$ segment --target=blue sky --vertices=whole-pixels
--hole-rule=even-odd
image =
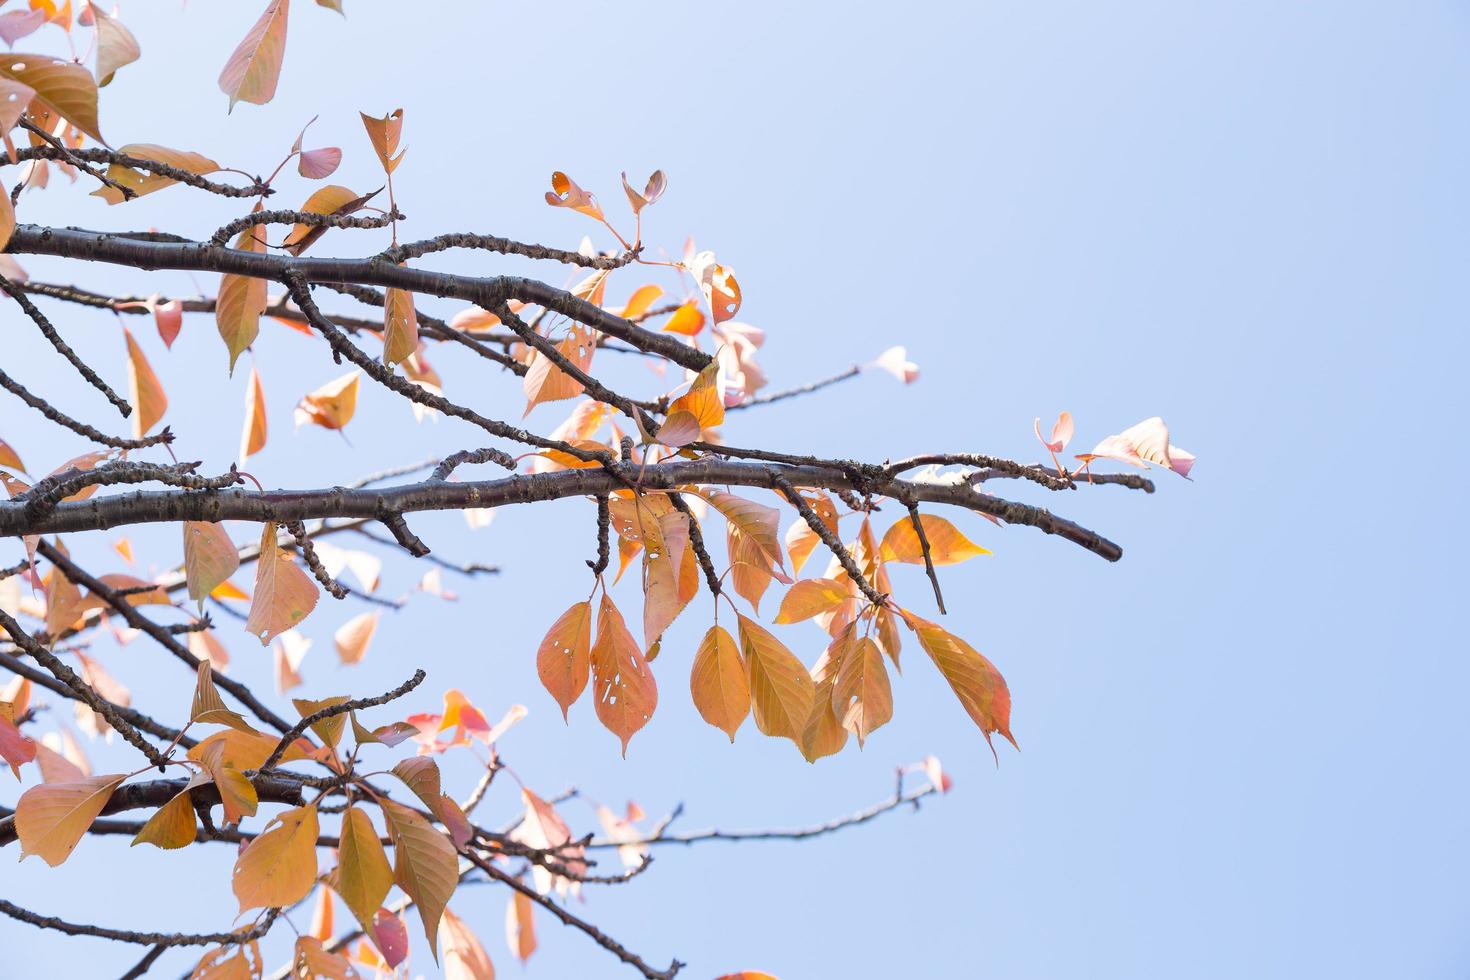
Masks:
[[[1456,456],[1463,392],[1470,14],[1460,3],[1059,3],[870,5],[443,4],[416,20],[396,4],[349,3],[348,20],[299,1],[277,101],[227,113],[213,80],[259,4],[125,4],[146,56],[103,93],[102,126],[110,140],[192,148],[251,171],[269,171],[313,114],[312,142],[344,146],[343,184],[370,190],[379,178],[356,113],[404,107],[407,156],[396,181],[410,236],[469,229],[571,246],[597,226],[541,202],[551,170],[564,169],[612,205],[619,172],[667,171],[671,189],[645,222],[645,239],[677,253],[690,232],[739,273],[746,320],[768,331],[763,362],[777,387],[819,377],[902,342],[924,373],[911,389],[874,374],[805,400],[739,416],[731,441],[870,458],[952,449],[1036,458],[1031,418],[1072,410],[1084,446],[1155,413],[1200,460],[1193,484],[1162,474],[1152,497],[1105,486],[1044,502],[1125,546],[1116,566],[1028,530],[951,516],[996,555],[944,572],[950,627],[991,657],[1010,682],[1020,753],[1002,747],[998,769],[970,721],[910,643],[894,721],[867,744],[814,766],[746,726],[733,746],[695,716],[683,679],[704,621],[695,605],[657,661],[664,701],[624,761],[583,704],[566,727],[533,674],[538,636],[584,590],[591,510],[580,503],[509,512],[471,536],[455,514],[414,524],[444,555],[501,563],[501,578],[457,583],[458,605],[419,600],[384,623],[368,662],[350,671],[331,664],[329,633],[354,610],[323,609],[308,624],[307,696],[385,690],[422,664],[434,689],[456,684],[493,714],[518,701],[533,713],[503,748],[519,775],[549,795],[573,783],[593,798],[663,812],[682,800],[686,827],[813,823],[886,795],[894,766],[936,753],[957,780],[944,800],[813,844],[671,850],[638,882],[591,896],[582,911],[652,961],[686,959],[693,980],[758,967],[787,980],[833,977],[1447,977],[1465,975],[1467,667],[1453,596],[1463,592],[1465,466]],[[217,929],[233,912],[225,847],[163,855],[90,840],[64,868],[5,864],[4,893],[40,910],[122,927]],[[267,324],[256,353],[271,410],[272,442],[251,468],[268,486],[315,486],[481,441],[450,419],[420,427],[392,396],[367,390],[348,447],[330,432],[290,430],[290,403],[339,372],[315,342]],[[172,353],[138,329],[169,394],[182,457],[226,467],[238,439],[245,374],[228,379],[212,322],[191,318]],[[111,212],[77,188],[24,197],[20,220],[206,234],[239,212],[174,190]],[[136,951],[3,924],[8,970],[119,974]],[[99,405],[12,314],[5,367],[94,419]],[[545,916],[527,976],[633,975]],[[435,359],[450,393],[503,418],[519,414],[519,391],[446,352]],[[455,900],[508,975],[517,972],[500,938],[504,896],[483,888]],[[109,379],[123,383],[123,348],[109,317],[56,316],[68,337],[93,338]],[[81,286],[190,293],[213,285],[166,273],[141,281],[102,267],[63,274]],[[7,400],[0,430],[30,461],[64,454]],[[137,645],[102,656],[138,692],[154,679],[152,654]],[[232,639],[239,676],[269,685],[269,656]],[[176,559],[172,534],[137,532],[134,543],[160,567]],[[486,273],[525,266],[451,254],[433,266]],[[323,254],[381,247],[381,232],[324,239]],[[805,625],[781,634],[810,663],[822,638]],[[895,583],[919,611],[933,611],[921,573]],[[181,677],[170,700],[143,704],[183,712],[189,684]],[[417,578],[400,562],[384,578],[391,594]],[[109,535],[72,546],[101,560]],[[619,376],[654,393],[661,382],[629,371]],[[531,415],[549,430],[562,408]],[[487,808],[515,806],[505,786]]]

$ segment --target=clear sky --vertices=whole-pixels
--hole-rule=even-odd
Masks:
[[[948,448],[1036,458],[1031,418],[1072,410],[1082,446],[1156,413],[1200,459],[1193,484],[1162,473],[1153,497],[1105,487],[1044,501],[1125,546],[1115,566],[1036,532],[953,516],[996,555],[944,572],[950,626],[992,658],[1010,681],[1020,753],[1002,746],[998,769],[974,727],[912,644],[895,691],[898,717],[866,746],[813,766],[747,725],[733,747],[695,716],[683,680],[704,617],[686,613],[657,663],[664,700],[624,762],[583,703],[565,728],[532,666],[538,636],[584,590],[591,515],[582,503],[508,512],[472,536],[456,514],[417,520],[416,529],[446,556],[501,563],[500,579],[455,582],[459,604],[420,599],[385,621],[367,663],[348,671],[332,664],[329,633],[355,610],[324,608],[308,623],[307,696],[382,691],[422,664],[432,673],[418,711],[455,683],[492,714],[523,701],[532,715],[502,747],[518,774],[548,795],[574,783],[593,798],[661,813],[682,800],[685,827],[798,825],[838,815],[888,794],[894,766],[936,753],[957,780],[948,798],[814,844],[667,850],[637,883],[592,895],[582,911],[650,960],[686,959],[692,980],[758,967],[787,980],[836,977],[1460,977],[1467,972],[1467,647],[1453,611],[1463,593],[1464,393],[1470,12],[1463,3],[1089,2],[851,4],[348,3],[348,20],[298,1],[277,101],[227,113],[213,79],[261,3],[134,3],[121,10],[146,52],[102,97],[105,135],[198,150],[250,171],[269,171],[313,113],[312,142],[345,147],[341,182],[367,190],[379,179],[356,113],[404,107],[407,155],[396,184],[411,236],[469,229],[572,246],[597,226],[540,200],[554,168],[617,203],[617,174],[666,170],[671,189],[645,222],[645,239],[677,253],[689,232],[737,271],[775,386],[811,380],[902,342],[924,373],[910,389],[875,373],[809,399],[739,416],[731,440],[875,458]],[[231,918],[228,848],[145,854],[118,838],[86,841],[64,868],[0,860],[0,891],[42,911],[121,927],[217,929]],[[369,389],[348,436],[290,428],[290,403],[339,372],[319,345],[268,323],[257,353],[270,407],[271,444],[251,468],[269,486],[316,486],[482,441],[451,419],[417,427],[399,401]],[[212,322],[193,318],[172,353],[137,327],[170,396],[180,456],[226,467],[238,439],[245,372],[229,380]],[[20,220],[207,234],[239,211],[174,190],[110,212],[79,188],[23,197]],[[114,976],[141,951],[1,923],[6,973]],[[6,367],[95,419],[98,405],[12,311],[6,316]],[[544,915],[529,977],[633,975]],[[502,418],[519,414],[518,390],[446,352],[434,359],[451,394]],[[455,900],[508,976],[519,973],[501,941],[503,895],[479,888]],[[95,340],[109,379],[123,383],[122,344],[108,318],[57,312],[63,333]],[[81,286],[188,293],[214,284],[162,273],[142,282],[103,268],[64,273]],[[6,399],[0,429],[29,459],[67,456]],[[142,644],[101,655],[138,692],[162,670]],[[269,657],[240,634],[230,643],[239,676],[269,685]],[[385,233],[329,234],[322,254],[380,248]],[[161,566],[176,559],[173,536],[136,532],[135,544]],[[433,266],[488,273],[525,266],[460,254]],[[822,638],[806,625],[781,634],[810,663]],[[897,582],[919,611],[933,611],[921,574]],[[100,557],[111,535],[73,536],[76,551]],[[393,563],[384,590],[407,590],[415,570]],[[486,808],[508,814],[516,805],[508,782]],[[553,406],[531,416],[547,429],[564,413]],[[183,711],[186,677],[165,708]],[[665,382],[626,373],[651,394]],[[171,953],[159,976],[188,968]]]

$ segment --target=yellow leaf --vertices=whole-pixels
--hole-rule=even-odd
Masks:
[[[365,929],[370,929],[374,914],[382,904],[393,884],[393,876],[383,846],[368,814],[360,808],[350,806],[344,815],[339,849],[336,890]]]
[[[142,843],[149,843],[163,849],[179,849],[192,843],[196,840],[197,826],[195,813],[188,786],[165,804],[156,810],[132,841],[130,847]]]
[[[630,737],[647,724],[657,705],[657,686],[644,655],[627,629],[622,617],[604,590],[599,609],[596,641],[589,653],[594,684],[594,700],[597,716],[607,728],[620,738],[624,757]]]
[[[993,553],[972,542],[950,522],[944,518],[927,514],[919,516],[929,545],[933,564],[937,566],[956,564],[978,555],[987,555]],[[885,533],[879,547],[879,553],[882,560],[918,564],[924,561],[921,542],[911,520],[906,517],[899,520]]]
[[[242,467],[248,457],[259,452],[265,447],[267,440],[267,418],[262,384],[258,371],[252,366],[250,379],[247,387],[245,419],[240,446],[239,463]]]
[[[891,720],[893,711],[892,692],[881,651],[872,639],[863,636],[841,662],[831,694],[833,712],[841,721],[843,727],[857,736],[860,748],[864,743],[867,735]]]
[[[185,521],[183,526],[184,564],[187,592],[190,598],[196,600],[201,610],[205,597],[227,581],[239,566],[239,552],[220,523]]]
[[[444,956],[443,971],[447,980],[495,980],[495,971],[489,956],[476,936],[452,911],[446,908],[438,928],[439,940]]]
[[[990,736],[997,731],[1015,746],[1015,740],[1009,729],[1011,701],[1007,685],[999,672],[992,663],[963,640],[933,623],[904,611],[905,621],[916,633],[921,645],[930,656],[994,751]]]
[[[187,758],[203,764],[207,752],[215,745],[221,746],[221,764],[231,766],[242,771],[259,768],[269,756],[279,740],[276,736],[230,729],[214,733],[187,751]],[[282,763],[308,758],[302,748],[303,742],[299,740],[282,755]]]
[[[217,328],[229,351],[229,368],[232,373],[239,355],[254,342],[259,330],[259,318],[268,305],[267,282],[261,279],[225,274],[220,281],[215,312]],[[237,250],[263,254],[266,250],[264,225],[253,225],[241,232],[234,245]],[[254,210],[262,210],[258,202]]]
[[[507,904],[506,921],[506,932],[507,942],[512,953],[523,962],[527,961],[537,947],[533,917],[533,904],[530,897],[516,890],[511,896]]]
[[[316,807],[308,804],[278,814],[265,831],[248,845],[235,863],[232,885],[241,912],[258,907],[286,907],[305,898],[313,887],[317,874],[316,843],[319,830]]]
[[[344,624],[334,633],[333,640],[340,662],[344,664],[356,664],[362,661],[372,640],[379,622],[380,614],[375,611],[358,615]]]
[[[784,597],[774,623],[787,624],[798,622],[833,611],[850,597],[850,591],[845,584],[829,579],[822,578],[798,580]]]
[[[0,439],[0,466],[12,468],[22,473],[25,473],[25,468],[20,458],[11,446],[2,439]]]
[[[690,683],[693,703],[705,721],[725,732],[733,743],[736,732],[749,712],[751,698],[746,669],[735,641],[725,629],[715,625],[706,633],[697,650],[692,666]]]
[[[755,720],[760,731],[769,736],[791,738],[799,747],[815,694],[813,681],[804,665],[782,644],[761,626],[743,615],[737,614],[740,639],[748,674]]]
[[[278,634],[299,624],[314,609],[319,597],[319,590],[312,577],[298,567],[291,555],[278,549],[276,525],[268,522],[264,525],[257,563],[254,593],[245,628],[265,646]]]
[[[579,698],[589,679],[591,605],[589,601],[574,604],[553,624],[541,642],[537,654],[537,669],[541,682],[562,709],[565,721],[570,706]]]
[[[21,844],[22,858],[34,854],[39,855],[50,867],[58,866],[65,861],[107,802],[116,788],[128,777],[124,774],[89,777],[72,782],[47,783],[27,790],[17,801],[14,818],[16,832]]]
[[[354,371],[322,386],[302,398],[295,410],[296,425],[310,423],[334,430],[341,430],[354,416],[357,398],[360,374]]]
[[[265,10],[229,58],[219,78],[219,87],[229,98],[229,109],[241,100],[258,105],[268,103],[274,96],[284,54],[286,40],[289,0],[270,0]]]
[[[102,143],[106,143],[99,130],[97,112],[97,85],[90,72],[80,64],[44,55],[10,53],[0,60],[0,78],[13,80],[34,90],[35,94],[31,109],[35,112],[37,102],[52,113],[63,117],[78,129]]]
[[[445,835],[437,831],[419,814],[399,804],[384,799],[382,807],[395,848],[394,880],[416,904],[429,944],[433,947],[440,918],[458,882],[458,860],[454,846]]]
[[[389,367],[413,355],[418,345],[418,322],[412,293],[401,289],[389,288],[385,293],[384,364]]]

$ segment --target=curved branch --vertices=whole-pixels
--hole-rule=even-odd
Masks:
[[[604,469],[586,468],[471,482],[428,482],[379,488],[257,491],[234,489],[214,491],[137,491],[61,504],[46,518],[32,522],[26,518],[24,504],[0,502],[0,535],[29,535],[115,528],[121,525],[158,522],[242,520],[260,523],[337,517],[381,519],[386,514],[493,507],[583,496],[594,497],[626,487],[621,477]],[[638,486],[651,490],[674,490],[692,484],[726,484],[775,489],[774,474],[795,486],[842,490],[861,489],[897,499],[906,494],[919,503],[948,504],[1034,528],[1063,538],[1112,562],[1122,558],[1122,548],[1099,534],[1041,508],[977,492],[959,474],[953,479],[920,481],[855,473],[842,465],[773,465],[708,458],[648,465],[638,473]]]

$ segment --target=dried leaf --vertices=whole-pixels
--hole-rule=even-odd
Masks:
[[[193,803],[187,788],[153,813],[131,842],[130,846],[146,843],[168,850],[181,848],[193,843],[197,833],[197,822]]]
[[[892,693],[881,651],[872,639],[863,636],[843,659],[840,665],[831,695],[833,711],[841,720],[843,727],[855,734],[861,747],[870,733],[891,720],[893,711]]]
[[[517,891],[508,898],[506,914],[506,933],[507,943],[513,955],[525,963],[537,948],[533,916],[533,903],[529,896]]]
[[[546,193],[545,200],[552,206],[569,208],[600,221],[604,219],[604,214],[594,195],[584,190],[563,172],[555,171],[551,179],[553,190]]]
[[[97,4],[88,4],[88,10],[93,18],[95,29],[96,62],[95,75],[99,86],[105,86],[111,81],[116,70],[138,60],[141,55],[141,50],[136,39],[129,30],[114,17],[107,14]]]
[[[662,170],[656,170],[650,177],[642,193],[635,191],[628,182],[626,171],[621,175],[624,189],[635,214],[640,214],[642,209],[656,202],[663,194],[667,188],[667,180]]]

